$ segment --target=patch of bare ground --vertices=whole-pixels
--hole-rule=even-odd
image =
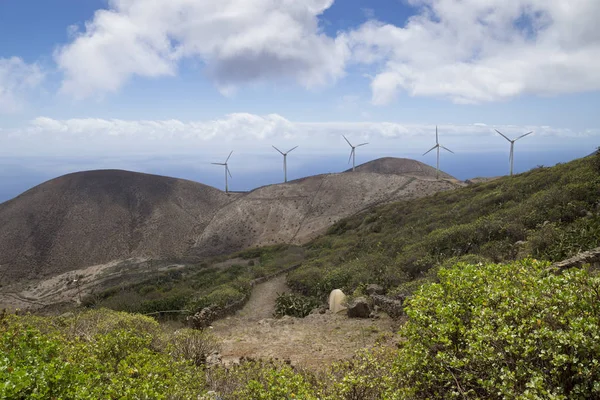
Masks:
[[[30,311],[40,311],[44,309],[51,310],[54,305],[68,305],[72,307],[78,305],[83,297],[92,292],[124,282],[131,283],[148,278],[151,275],[184,268],[186,265],[142,258],[133,258],[126,260],[119,260],[78,269],[36,281],[23,282],[0,288],[0,308],[6,308],[10,310],[18,309]]]
[[[279,319],[273,317],[277,293],[281,293],[289,290],[285,284],[285,277],[283,276],[256,286],[247,305],[234,316],[215,322],[212,330],[222,341],[222,359],[225,364],[235,363],[243,357],[253,358],[289,360],[292,364],[318,370],[325,368],[333,362],[352,357],[360,349],[372,346],[380,339],[393,340],[398,324],[382,312],[377,319],[351,319],[342,314],[313,314],[301,319],[287,316]]]

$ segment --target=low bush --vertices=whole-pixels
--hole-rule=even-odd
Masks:
[[[102,310],[67,318],[44,318],[5,316],[0,321],[0,399],[51,399],[146,398],[191,398],[204,391],[203,381],[196,378],[201,371],[188,362],[175,360],[169,354],[159,351],[155,344],[158,339],[157,323],[149,318]]]
[[[425,285],[409,302],[406,310],[409,320],[400,333],[405,339],[392,370],[399,384],[391,389],[394,398],[430,399],[479,398],[495,399],[516,398],[590,399],[600,397],[600,367],[600,310],[597,305],[600,291],[600,279],[585,269],[575,269],[555,274],[548,270],[549,263],[526,260],[518,263],[477,265],[461,264],[438,272],[439,283]]]
[[[170,336],[169,346],[170,354],[177,359],[191,361],[195,366],[200,366],[205,364],[208,356],[216,352],[220,351],[220,344],[215,336],[206,331],[191,329],[179,329]]]
[[[310,312],[321,304],[319,300],[313,297],[309,297],[292,293],[285,293],[283,294],[279,294],[276,299],[275,312],[275,316],[280,317],[285,315],[302,318],[310,314]]]

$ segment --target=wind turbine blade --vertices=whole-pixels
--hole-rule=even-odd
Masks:
[[[350,146],[350,147],[354,147],[344,135],[342,135],[343,137]]]
[[[438,127],[436,124],[436,144],[439,144],[438,133]]]
[[[351,162],[353,154],[354,154],[355,149],[353,147],[352,150],[351,150],[348,162],[349,163]]]
[[[516,139],[515,140],[515,141],[520,139],[533,133],[533,131],[529,132],[525,134],[520,136]]]
[[[495,131],[505,138],[507,141],[512,142],[512,140],[510,139],[502,133],[496,129],[495,130]]]
[[[226,168],[227,172],[232,179],[232,176],[228,167],[228,165]]]
[[[288,150],[287,154],[288,154],[298,147],[300,146],[296,146],[292,148],[293,149]]]
[[[438,147],[438,145],[437,145],[433,147],[425,153],[424,152],[423,156],[427,154],[432,151]]]
[[[370,143],[367,142],[365,143],[363,143],[356,146],[356,147],[365,146],[363,145],[367,145]]]
[[[283,155],[285,154],[280,150],[274,146],[272,146],[273,148]]]
[[[447,148],[443,146],[439,146],[442,148],[452,153],[452,154],[456,154],[454,152]]]
[[[231,151],[225,162],[226,163],[227,163],[233,152],[234,151]]]
[[[222,166],[227,164],[219,163],[212,163],[210,164],[217,165],[221,165]]]

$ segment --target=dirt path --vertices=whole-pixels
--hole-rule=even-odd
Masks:
[[[277,293],[289,291],[285,283],[286,276],[282,276],[256,286],[246,306],[234,316],[213,323],[213,331],[222,341],[221,357],[225,363],[237,362],[241,357],[289,359],[293,365],[300,365],[315,369],[321,369],[335,361],[350,357],[359,349],[371,346],[379,339],[384,338],[389,341],[394,335],[396,324],[383,313],[378,319],[349,319],[343,314],[314,314],[302,319],[289,317],[274,320],[273,315]]]
[[[272,318],[275,311],[275,303],[278,294],[290,292],[286,284],[286,276],[281,276],[255,286],[253,290],[250,298],[246,305],[237,313],[236,318],[248,321],[258,321],[267,318]]]

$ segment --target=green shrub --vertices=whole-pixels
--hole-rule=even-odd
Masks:
[[[313,386],[303,375],[296,372],[289,366],[285,365],[275,366],[263,365],[259,370],[258,376],[253,379],[248,380],[243,388],[235,393],[233,397],[241,399],[268,400],[295,399],[314,400],[319,399],[314,392]]]
[[[220,350],[220,344],[215,336],[206,331],[191,329],[179,329],[169,338],[170,354],[177,359],[189,361],[198,366],[204,365],[208,356]]]
[[[151,398],[155,399],[174,398],[192,398],[204,390],[204,384],[196,378],[201,371],[186,361],[175,360],[168,353],[159,351],[161,347],[154,344],[159,340],[156,322],[149,318],[103,310],[87,312],[70,318],[42,318],[9,316],[0,319],[0,399],[46,399]]]
[[[308,297],[292,293],[286,293],[282,294],[279,294],[276,299],[275,312],[275,316],[280,317],[287,315],[295,317],[302,318],[310,314],[310,312],[321,304],[319,300],[313,297]]]
[[[186,309],[190,310],[193,312],[198,311],[204,308],[212,305],[220,307],[226,306],[232,303],[243,300],[249,293],[251,288],[248,281],[242,280],[237,280],[239,281],[215,287],[209,294],[194,299],[187,304]]]
[[[399,383],[393,391],[395,398],[419,398],[440,399],[463,398],[536,398],[579,399],[599,398],[600,394],[600,367],[600,309],[597,305],[600,291],[600,278],[593,276],[585,269],[576,269],[557,274],[549,272],[547,263],[526,260],[515,264],[488,264],[483,266],[462,264],[438,272],[439,282],[425,286],[409,301],[406,310],[409,320],[399,333],[406,338],[392,369]]]

